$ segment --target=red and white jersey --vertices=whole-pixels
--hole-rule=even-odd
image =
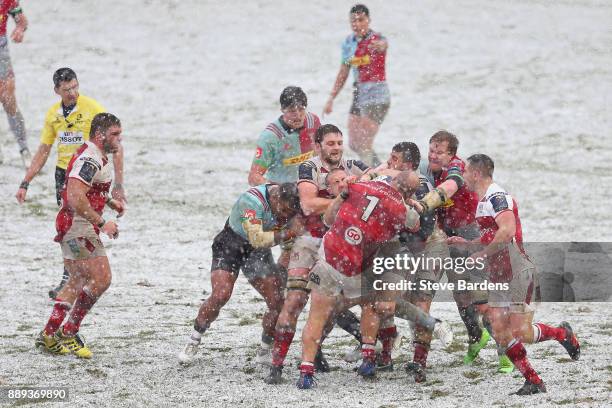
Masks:
[[[361,274],[364,269],[368,267],[380,245],[392,239],[406,226],[406,207],[400,193],[385,182],[381,181],[358,182],[349,185],[349,195],[340,208],[333,225],[323,238],[323,248],[326,261],[339,272],[346,276],[353,276]]]
[[[19,0],[0,0],[0,36],[5,36],[7,32],[7,24],[8,18],[11,13],[14,15],[21,12],[21,8],[20,5]]]
[[[322,198],[333,198],[328,190],[327,180],[327,176],[332,169],[326,166],[318,155],[315,157],[300,164],[298,172],[298,184],[306,182],[314,184],[318,190],[318,196]],[[353,175],[359,177],[368,169],[367,165],[358,160],[348,160],[342,159],[337,167],[345,171],[347,176]],[[313,237],[321,238],[327,230],[321,219],[321,214],[312,214],[306,218],[306,228]]]
[[[89,141],[87,141],[79,148],[70,161],[66,171],[66,178],[61,192],[62,202],[62,206],[56,218],[56,229],[58,233],[55,239],[58,243],[70,228],[75,220],[87,222],[84,218],[76,214],[68,203],[68,181],[71,179],[76,179],[90,187],[86,194],[89,203],[96,213],[102,215],[112,180],[112,171],[107,157],[96,145]],[[94,225],[96,233],[99,233],[99,229]]]
[[[514,215],[516,226],[515,235],[512,242],[519,250],[522,254],[526,256],[523,246],[522,230],[518,210],[518,205],[511,195],[496,183],[492,183],[488,188],[484,196],[478,204],[476,212],[476,220],[480,228],[481,236],[481,242],[484,246],[490,244],[499,228],[496,222],[496,218],[501,214],[505,212],[511,211]],[[512,269],[510,263],[510,259],[507,248],[489,257],[487,261],[492,282],[509,282],[512,278]]]

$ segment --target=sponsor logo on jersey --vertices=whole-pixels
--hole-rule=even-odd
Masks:
[[[367,55],[361,56],[359,57],[355,56],[349,60],[350,65],[355,66],[361,66],[370,64],[370,56],[366,54]]]
[[[305,153],[289,158],[283,159],[282,163],[285,166],[297,165],[309,159],[314,156],[314,151],[310,151],[310,152]]]
[[[82,132],[58,132],[59,143],[61,144],[70,145],[80,145],[84,143],[83,134]]]
[[[319,275],[316,274],[311,272],[309,277],[310,281],[311,281],[317,285],[320,285],[320,279]]]
[[[350,227],[346,229],[344,239],[349,243],[353,245],[357,245],[361,243],[363,238],[363,234],[361,230],[359,228],[350,226],[352,227]]]

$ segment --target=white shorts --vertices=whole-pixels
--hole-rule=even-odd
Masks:
[[[310,270],[314,265],[318,257],[318,251],[322,241],[322,238],[317,238],[307,235],[304,235],[297,237],[291,250],[290,259],[288,267],[289,270],[296,269],[306,269]]]
[[[85,219],[79,217],[75,217],[71,226],[64,236],[60,244],[64,259],[75,260],[84,260],[102,256],[106,256],[105,250],[100,238],[95,232],[93,225]]]

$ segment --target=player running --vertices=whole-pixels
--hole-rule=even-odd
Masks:
[[[90,129],[89,140],[78,149],[68,164],[66,172],[67,176],[62,192],[62,206],[57,216],[56,223],[57,235],[54,240],[60,244],[64,259],[64,264],[70,275],[67,283],[56,296],[50,318],[36,340],[36,346],[44,347],[46,351],[56,354],[66,354],[70,352],[81,358],[92,358],[92,353],[79,333],[81,322],[93,306],[111,284],[111,268],[99,235],[101,230],[112,239],[117,238],[119,230],[115,221],[106,221],[102,216],[106,204],[122,216],[124,209],[123,203],[108,196],[112,181],[112,177],[107,154],[119,152],[121,141],[121,123],[117,117],[109,113],[100,113],[93,118]],[[60,327],[69,311],[70,313],[64,325]]]
[[[53,144],[57,141],[58,157],[55,172],[56,199],[59,207],[61,203],[61,191],[65,182],[67,166],[73,155],[89,137],[91,124],[94,117],[105,110],[98,102],[91,98],[79,94],[79,83],[75,72],[69,68],[60,68],[53,74],[54,92],[62,98],[47,111],[41,137],[41,142],[21,183],[16,194],[17,201],[21,204],[25,201],[29,185],[33,179],[43,168],[49,156]],[[123,147],[119,144],[119,150],[113,155],[114,181],[112,197],[123,202],[125,207],[126,200],[123,188]],[[49,292],[49,297],[54,299],[68,279],[68,271],[64,269],[64,274],[60,285]]]
[[[6,113],[10,129],[14,136],[18,144],[21,157],[24,167],[28,168],[32,158],[27,143],[27,137],[24,118],[18,107],[15,92],[15,75],[12,66],[8,46],[7,29],[8,17],[11,16],[15,21],[16,25],[10,37],[16,43],[21,43],[28,26],[28,21],[18,0],[0,0],[0,100]],[[0,151],[0,163],[2,163],[2,156]]]
[[[374,376],[376,369],[374,345],[376,341],[381,316],[393,315],[393,303],[387,301],[378,303],[366,298],[362,299],[362,273],[371,263],[379,247],[390,240],[403,229],[417,227],[418,217],[413,210],[406,207],[403,198],[410,197],[419,184],[418,176],[410,172],[403,172],[390,181],[379,180],[349,184],[347,189],[341,193],[327,209],[324,215],[324,222],[332,227],[324,236],[320,251],[321,256],[317,261],[311,273],[310,280],[314,283],[310,313],[302,335],[303,347],[298,388],[305,389],[314,387],[314,360],[323,332],[324,326],[333,312],[338,306],[345,307],[358,303],[362,304],[362,353],[365,360],[357,373],[364,376]]]
[[[194,330],[185,348],[178,356],[180,362],[184,364],[190,363],[197,354],[202,336],[218,316],[221,309],[230,299],[234,285],[241,269],[251,284],[263,297],[268,308],[262,319],[262,328],[261,349],[271,349],[274,338],[274,328],[283,303],[284,276],[273,260],[270,248],[295,238],[300,228],[296,217],[293,221],[297,223],[288,228],[288,222],[300,212],[298,192],[295,183],[285,183],[280,185],[266,184],[251,188],[241,195],[234,205],[222,231],[214,238],[212,246],[213,256],[211,270],[212,294],[202,303],[194,323]]]
[[[480,229],[480,237],[473,242],[480,246],[479,251],[471,254],[472,258],[486,258],[487,264],[486,271],[491,283],[506,283],[510,289],[490,291],[488,305],[484,317],[492,327],[492,335],[515,366],[525,378],[525,383],[515,394],[526,395],[547,392],[543,381],[531,366],[523,343],[535,343],[550,340],[556,340],[565,348],[571,359],[578,360],[580,356],[580,345],[568,322],[562,322],[557,328],[540,323],[532,324],[534,311],[530,304],[534,294],[536,268],[526,254],[523,245],[521,224],[516,200],[493,180],[494,164],[491,158],[483,154],[469,156],[464,175],[466,186],[478,195],[479,201],[475,216]],[[448,239],[450,243],[462,245],[470,242],[466,239],[456,236]]]
[[[388,46],[387,39],[379,33],[372,31],[369,26],[370,22],[369,8],[362,4],[357,4],[351,8],[349,16],[353,33],[346,38],[342,45],[342,56],[341,65],[331,92],[323,110],[324,114],[332,113],[334,100],[343,87],[352,69],[354,78],[353,93],[353,100],[349,113],[348,123],[349,145],[367,165],[374,167],[381,163],[373,148],[374,139],[388,111],[390,104],[390,94],[386,80],[386,53]]]

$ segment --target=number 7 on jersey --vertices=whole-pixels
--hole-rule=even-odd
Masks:
[[[367,222],[371,214],[377,205],[379,201],[379,198],[375,196],[366,195],[365,197],[369,202],[365,209],[364,210],[362,215],[360,219],[366,222]]]

